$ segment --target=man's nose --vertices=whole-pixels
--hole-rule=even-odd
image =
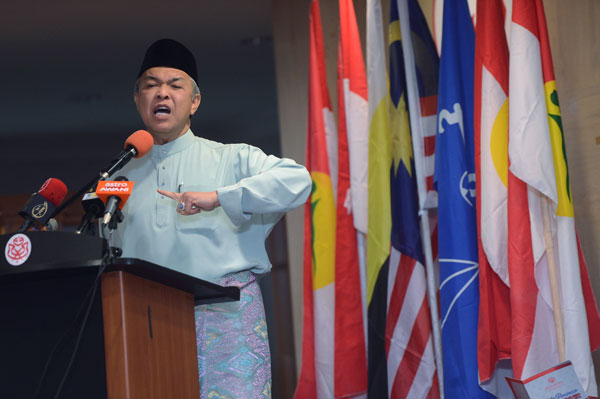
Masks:
[[[168,98],[169,94],[167,85],[159,85],[158,88],[157,93],[157,97],[163,99]]]

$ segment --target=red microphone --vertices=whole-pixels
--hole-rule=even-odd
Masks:
[[[68,191],[67,187],[64,182],[58,179],[54,178],[48,178],[44,183],[38,191],[38,195],[39,194],[49,201],[55,206],[58,206],[62,202]]]
[[[46,180],[38,192],[33,194],[19,213],[26,220],[17,232],[22,232],[28,229],[34,223],[41,225],[43,227],[47,224],[56,209],[63,200],[67,193],[67,186],[60,180],[55,178],[51,178]]]

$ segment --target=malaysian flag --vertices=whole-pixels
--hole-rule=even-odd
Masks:
[[[391,3],[389,35],[390,39],[390,94],[389,121],[386,120],[386,100],[381,92],[386,73],[380,64],[376,70],[368,69],[373,73],[379,73],[379,78],[369,76],[370,82],[378,82],[379,95],[370,96],[369,187],[368,299],[369,329],[369,398],[438,398],[440,394],[435,362],[430,305],[427,295],[427,277],[424,266],[428,247],[431,256],[431,240],[422,242],[419,215],[421,209],[435,206],[437,198],[432,186],[437,91],[437,55],[422,14],[416,2],[412,0],[407,5],[405,1],[402,9],[410,11],[412,32],[423,40],[418,43],[428,43],[425,48],[415,43],[415,53],[407,59],[401,36],[399,8],[396,2]],[[406,62],[412,64],[412,71],[417,73],[415,94],[418,103],[409,124],[409,101],[404,67]],[[368,46],[370,66],[383,56],[372,53],[381,50],[381,44]],[[380,18],[379,4],[369,4],[368,16]],[[371,27],[377,24],[377,20],[370,20]],[[369,29],[371,35],[379,34],[373,29]],[[413,120],[418,129],[413,130]],[[374,94],[377,87],[370,87]],[[375,39],[370,43],[381,43]]]

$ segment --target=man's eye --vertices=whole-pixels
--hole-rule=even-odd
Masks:
[[[176,89],[180,89],[182,87],[178,85],[171,85],[172,88]]]

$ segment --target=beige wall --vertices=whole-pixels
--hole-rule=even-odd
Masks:
[[[566,138],[572,188],[574,196],[576,221],[596,297],[600,298],[600,206],[600,178],[595,174],[600,172],[600,58],[600,27],[596,24],[600,17],[600,2],[596,0],[544,0]],[[272,0],[273,24],[282,150],[284,155],[302,162],[305,158],[305,146],[307,122],[308,36],[308,26],[309,0]],[[303,230],[302,209],[288,215],[288,225],[291,283],[297,363],[300,371],[302,323],[302,238]],[[333,104],[337,103],[335,86],[338,25],[337,0],[321,0],[321,6],[329,87]],[[365,14],[365,0],[354,1],[364,48]],[[433,0],[420,0],[425,13],[430,18]],[[389,0],[383,0],[384,18],[387,18]],[[596,355],[596,373],[600,372],[600,356]]]

